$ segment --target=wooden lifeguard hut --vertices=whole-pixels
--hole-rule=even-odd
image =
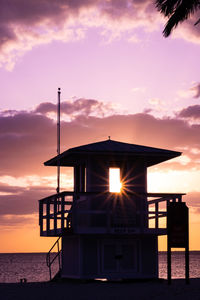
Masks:
[[[74,190],[55,194],[39,201],[39,213],[40,235],[50,237],[58,237],[62,245],[62,250],[58,249],[58,257],[60,261],[60,277],[65,278],[90,279],[100,278],[115,279],[137,279],[158,278],[158,235],[167,235],[166,222],[159,222],[167,217],[167,206],[171,203],[181,203],[183,194],[161,193],[147,193],[147,171],[149,167],[182,155],[178,152],[126,143],[108,139],[103,141],[72,148],[45,162],[45,166],[53,166],[74,167]],[[50,251],[48,257],[48,264],[51,268]]]

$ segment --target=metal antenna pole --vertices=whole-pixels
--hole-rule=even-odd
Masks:
[[[61,90],[62,89],[58,88],[58,98],[57,115],[57,189],[56,189],[58,194],[60,191],[60,98]]]

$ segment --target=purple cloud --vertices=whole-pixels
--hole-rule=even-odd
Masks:
[[[195,119],[197,119],[195,120],[200,119],[200,105],[193,105],[181,110],[181,111],[176,115],[181,118]]]
[[[90,101],[79,101],[73,106],[65,103],[65,112],[73,113],[74,118],[69,121],[61,121],[61,152],[71,147],[100,140],[106,140],[109,134],[112,139],[121,141],[170,149],[189,148],[200,149],[200,125],[191,125],[180,118],[180,112],[178,118],[171,118],[159,119],[147,113],[124,115],[115,114],[103,117],[87,115],[94,111],[94,107],[101,107],[101,102],[88,100]],[[0,150],[1,163],[0,176],[8,175],[17,177],[21,176],[38,174],[42,176],[50,175],[54,174],[54,170],[43,166],[43,162],[56,154],[56,122],[44,115],[37,112],[48,112],[55,109],[54,105],[46,103],[42,103],[37,107],[36,111],[12,113],[11,116],[0,114],[0,141],[1,145]],[[187,115],[183,111],[181,115]],[[191,156],[192,154],[188,152],[187,155]],[[190,110],[189,106],[185,111]]]
[[[103,116],[114,113],[114,105],[110,103],[104,103],[97,100],[80,98],[74,101],[70,101],[70,100],[62,102],[61,103],[61,112],[62,114],[66,114],[71,118],[75,117],[79,115],[86,116],[92,115]],[[57,105],[49,102],[44,102],[37,106],[34,112],[43,114],[52,113],[52,112],[56,113],[57,111]]]
[[[61,139],[62,151],[79,145],[107,139],[109,134],[112,139],[132,143],[181,151],[181,149],[185,149],[183,154],[190,158],[186,166],[178,162],[171,162],[162,166],[161,169],[176,170],[188,170],[191,168],[200,169],[200,161],[199,157],[200,153],[200,125],[192,125],[179,118],[181,117],[159,119],[149,114],[145,113],[126,115],[121,115],[117,114],[104,117],[88,116],[95,106],[102,105],[97,100],[89,101],[79,101],[73,105],[65,105],[63,109],[67,112],[75,114],[77,110],[80,114],[72,120],[67,122],[63,121],[61,128]],[[6,176],[10,176],[17,179],[24,176],[52,176],[56,174],[55,168],[44,167],[42,163],[56,154],[56,123],[44,114],[51,111],[55,111],[55,106],[47,103],[41,103],[34,112],[12,112],[4,114],[0,114],[0,152],[1,162],[0,179]],[[36,213],[38,210],[38,204],[37,200],[51,194],[55,194],[55,189],[44,185],[46,180],[42,180],[40,186],[21,187],[0,183],[0,214],[5,215],[22,215]],[[192,197],[189,202],[192,207],[198,202],[193,201]],[[185,111],[192,110],[189,106]],[[187,114],[182,112],[182,116]]]
[[[84,37],[87,30],[92,27],[101,28],[104,36],[109,40],[115,37],[119,37],[125,30],[128,34],[128,40],[138,40],[133,31],[138,28],[142,28],[152,30],[158,29],[163,17],[157,12],[153,1],[149,0],[82,0],[70,1],[72,0],[57,0],[53,1],[43,0],[31,0],[27,1],[19,0],[2,0],[0,14],[0,53],[1,65],[5,65],[9,69],[13,68],[16,58],[37,45],[46,44],[55,40],[66,41],[75,41]],[[175,32],[177,36],[196,43],[200,43],[200,26],[194,26],[196,19],[196,15],[182,24]]]
[[[19,187],[3,186],[0,185],[0,192],[4,191],[5,193],[5,190],[10,194],[6,195],[0,195],[0,215],[22,215],[27,214],[38,213],[38,200],[55,193],[55,189],[54,189],[47,187],[39,187],[23,188]]]
[[[200,96],[200,83],[199,83],[193,87],[192,90],[193,92],[194,90],[195,96],[194,94],[194,98],[199,98]]]
[[[161,17],[150,0],[137,1],[127,0],[78,0],[74,1],[68,0],[57,0],[53,1],[41,0],[31,0],[27,1],[19,0],[9,0],[5,1],[1,1],[0,20],[0,52],[1,64],[6,64],[8,68],[12,69],[14,63],[13,58],[8,54],[12,53],[15,57],[20,55],[37,45],[49,43],[54,40],[68,41],[69,40],[78,40],[83,37],[86,29],[95,26],[103,29],[104,32],[115,32],[129,31],[135,28],[140,27],[151,29],[157,24]],[[81,28],[85,31],[80,32]]]

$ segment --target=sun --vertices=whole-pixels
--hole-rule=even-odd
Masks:
[[[115,193],[120,193],[122,188],[122,182],[120,180],[120,168],[109,168],[109,191]]]

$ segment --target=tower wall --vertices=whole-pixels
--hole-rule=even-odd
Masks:
[[[83,235],[81,236],[64,236],[62,241],[63,245],[62,256],[62,277],[71,278],[94,279],[98,278],[117,279],[122,279],[135,278],[139,279],[150,278],[157,278],[158,274],[158,261],[157,236],[130,236],[113,236],[109,235],[101,236],[95,236]]]

